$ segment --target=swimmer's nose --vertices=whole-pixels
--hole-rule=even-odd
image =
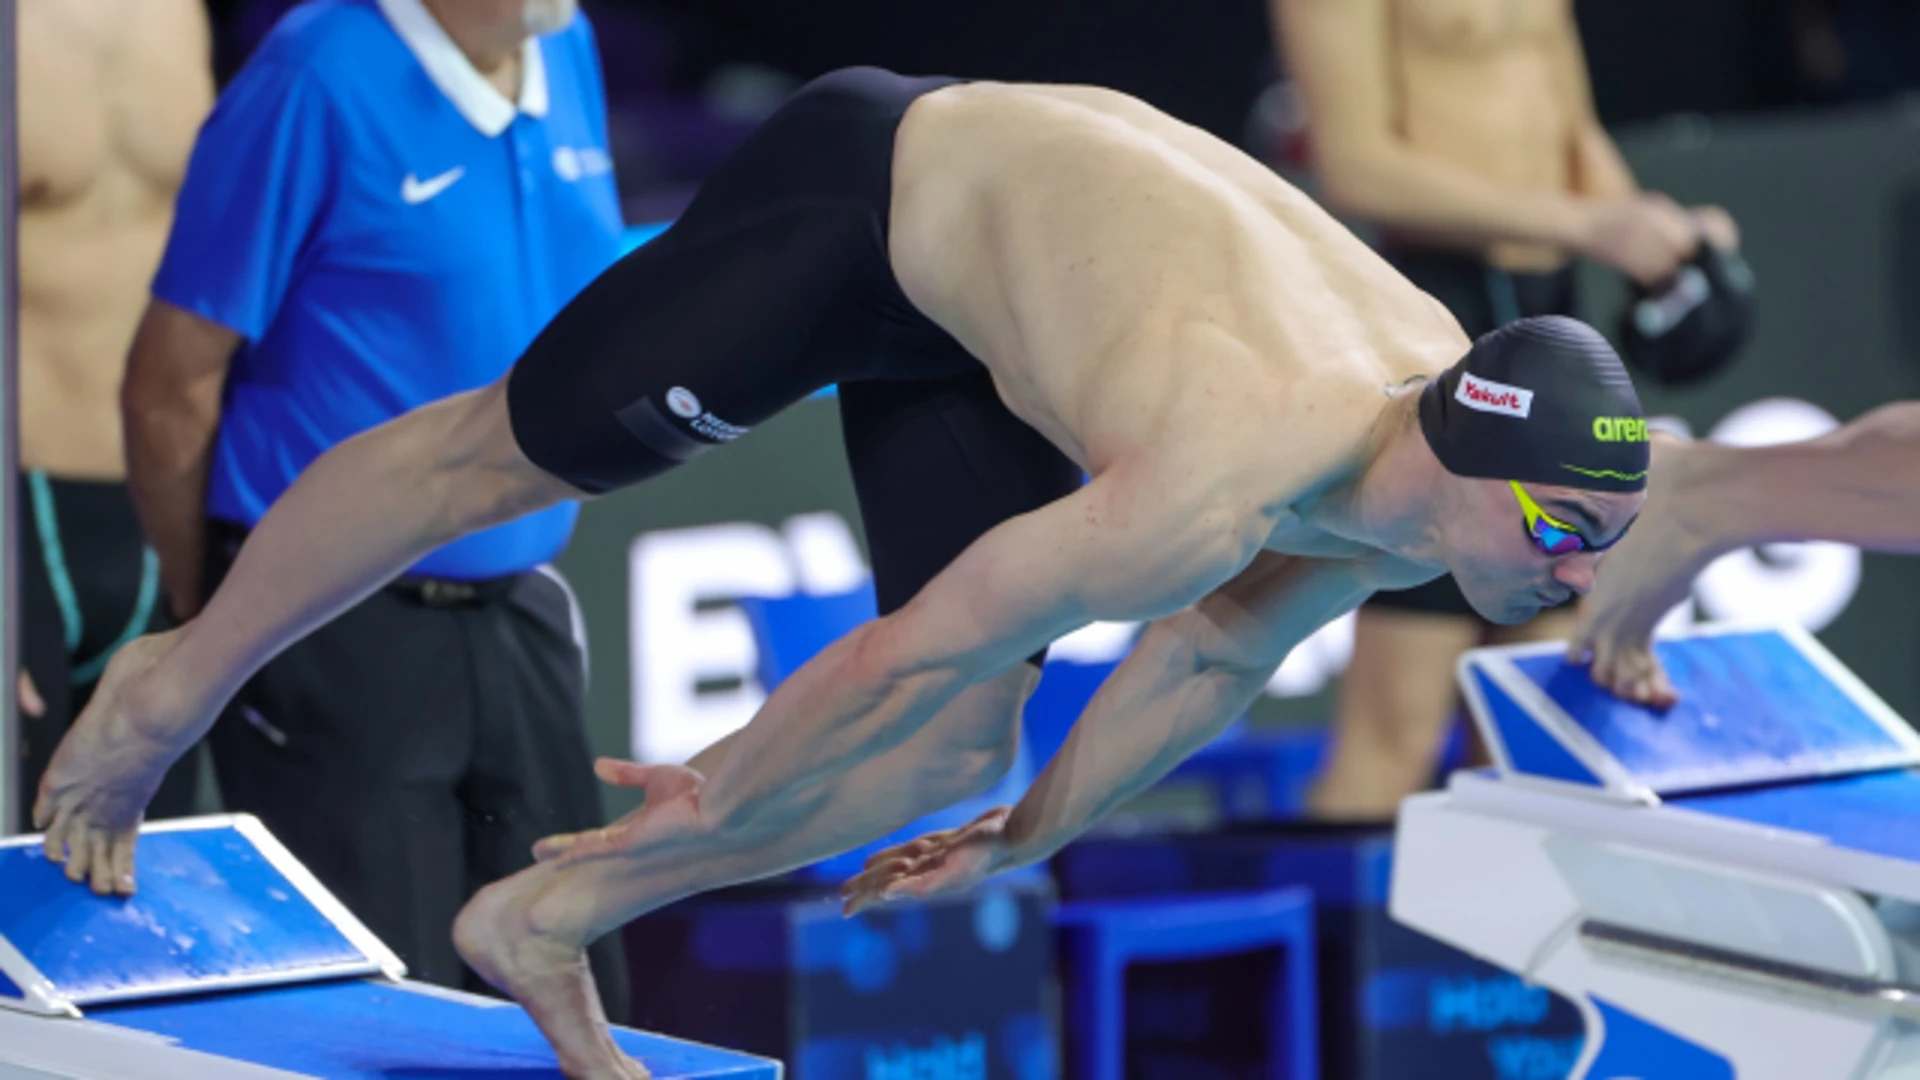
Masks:
[[[1596,582],[1598,556],[1593,553],[1581,553],[1567,557],[1554,567],[1553,576],[1556,581],[1571,590],[1576,596],[1586,596],[1591,590]]]

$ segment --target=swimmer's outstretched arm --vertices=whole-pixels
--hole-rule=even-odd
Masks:
[[[1190,608],[1150,624],[1087,707],[1061,749],[1010,814],[988,820],[995,828],[939,834],[881,853],[843,890],[852,911],[890,896],[920,897],[967,887],[989,874],[1045,860],[1127,799],[1145,790],[1243,714],[1291,649],[1322,626],[1357,606],[1373,589],[1363,564],[1261,554],[1244,572]]]
[[[138,640],[116,655],[89,707],[63,740],[42,782],[33,820],[47,830],[46,851],[76,882],[91,877],[96,891],[132,892],[131,851],[140,815],[168,766],[205,733],[230,696],[271,657],[379,588],[423,555],[460,536],[581,495],[527,461],[513,437],[505,405],[505,381],[416,410],[340,444],[316,460],[262,519],[206,609],[179,630]]]
[[[1094,697],[1059,752],[1011,814],[1005,831],[1013,866],[1027,865],[1048,858],[1117,806],[1150,787],[1244,713],[1291,650],[1324,625],[1358,606],[1372,591],[1358,562],[1301,558],[1263,553],[1246,571],[1190,609],[1150,625],[1125,660]]]
[[[1878,408],[1819,438],[1782,445],[1746,447],[1662,439],[1655,443],[1648,502],[1626,540],[1603,558],[1596,587],[1581,605],[1581,619],[1571,650],[1576,659],[1591,654],[1594,679],[1627,699],[1665,706],[1676,698],[1651,651],[1652,630],[1665,613],[1685,598],[1694,578],[1715,558],[1732,550],[1768,543],[1819,540],[1845,543],[1880,552],[1920,553],[1920,402],[1902,402]]]

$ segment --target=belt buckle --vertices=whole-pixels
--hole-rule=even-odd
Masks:
[[[450,606],[472,602],[477,595],[477,589],[468,583],[435,579],[427,579],[420,584],[421,598],[430,605],[441,606]]]

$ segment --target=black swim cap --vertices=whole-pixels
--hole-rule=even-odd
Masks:
[[[1425,440],[1446,469],[1460,476],[1532,482],[1601,491],[1628,492],[1644,490],[1650,453],[1646,421],[1632,381],[1618,356],[1599,332],[1574,319],[1552,316],[1519,320],[1478,338],[1465,357],[1425,387],[1418,407]]]
[[[1656,290],[1633,286],[1620,316],[1617,339],[1628,365],[1663,386],[1683,386],[1704,379],[1727,366],[1752,335],[1756,314],[1753,273],[1737,251],[1724,251],[1702,241],[1696,254],[1672,279]]]

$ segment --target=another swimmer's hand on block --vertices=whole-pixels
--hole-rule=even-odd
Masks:
[[[1656,439],[1647,504],[1635,529],[1601,563],[1597,586],[1584,602],[1569,659],[1590,660],[1593,679],[1623,698],[1664,709],[1678,698],[1652,651],[1653,630],[1662,617],[1685,598],[1695,577],[1719,555],[1754,545],[1800,541],[1832,541],[1884,552],[1920,552],[1920,403],[1906,402],[1881,407],[1818,439],[1774,446],[1732,447],[1711,443]]]

